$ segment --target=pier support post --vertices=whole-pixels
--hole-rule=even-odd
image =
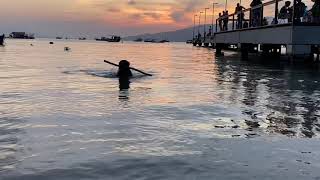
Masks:
[[[315,55],[316,53],[316,59],[315,60],[318,64],[320,60],[320,52],[319,45],[315,45],[313,46],[312,47],[312,57],[314,53]]]
[[[296,59],[303,59],[310,58],[310,56],[313,52],[312,53],[312,49],[311,45],[287,45],[287,54]]]
[[[241,58],[243,60],[247,60],[248,59],[249,51],[250,44],[242,43],[240,44]]]
[[[222,56],[223,55],[222,50],[223,44],[217,43],[215,46],[216,52],[216,56]]]

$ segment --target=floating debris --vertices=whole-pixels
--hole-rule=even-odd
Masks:
[[[313,152],[300,152],[303,154],[311,154]]]

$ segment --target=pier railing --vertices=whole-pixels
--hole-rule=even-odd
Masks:
[[[285,0],[274,0],[258,5],[254,7],[245,9],[228,15],[222,16],[216,19],[216,23],[215,32],[227,31],[242,30],[240,29],[254,28],[268,26],[276,26],[280,24],[294,25],[304,23],[314,23],[307,19],[310,19],[304,16],[300,17],[295,16],[295,10],[296,0],[290,1],[291,5],[292,13],[287,15],[286,17],[279,17],[279,12],[280,8],[284,6]],[[316,24],[319,25],[319,23]]]

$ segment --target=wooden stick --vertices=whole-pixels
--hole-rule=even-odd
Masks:
[[[146,73],[138,69],[132,67],[128,67],[133,70],[141,73],[148,76],[154,76],[152,74]],[[104,62],[114,66],[119,67],[119,65],[106,60],[104,60]]]

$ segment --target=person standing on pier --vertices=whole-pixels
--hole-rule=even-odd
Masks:
[[[291,6],[290,8],[291,3],[290,1],[286,1],[285,4],[280,10],[278,17],[279,19],[283,19],[283,20],[287,19],[289,23],[292,22],[292,10],[293,10]]]
[[[208,31],[207,36],[211,36],[213,33],[212,26],[209,26],[209,33]]]
[[[228,31],[228,26],[229,16],[228,18],[229,14],[228,16],[228,10],[226,10],[225,12],[224,10],[223,17],[223,27],[224,31]]]
[[[241,29],[242,28],[242,24],[244,17],[243,9],[244,10],[245,8],[244,7],[239,4],[241,3],[237,3],[237,5],[235,9],[235,14],[237,14],[237,29]]]
[[[251,9],[252,7],[251,14],[251,25],[252,27],[256,27],[261,26],[262,14],[262,1],[260,0],[253,0],[250,5]]]
[[[311,10],[310,10],[312,17],[312,23],[316,23],[319,24],[320,22],[320,0],[312,0],[314,1],[314,5],[313,5]]]
[[[222,15],[223,14],[219,13],[219,17],[218,22],[220,31],[223,31],[222,20]]]
[[[301,22],[301,18],[304,17],[305,11],[306,13],[306,8],[307,8],[305,4],[300,0],[296,0],[296,4],[294,6],[294,22],[299,22],[297,23]]]

